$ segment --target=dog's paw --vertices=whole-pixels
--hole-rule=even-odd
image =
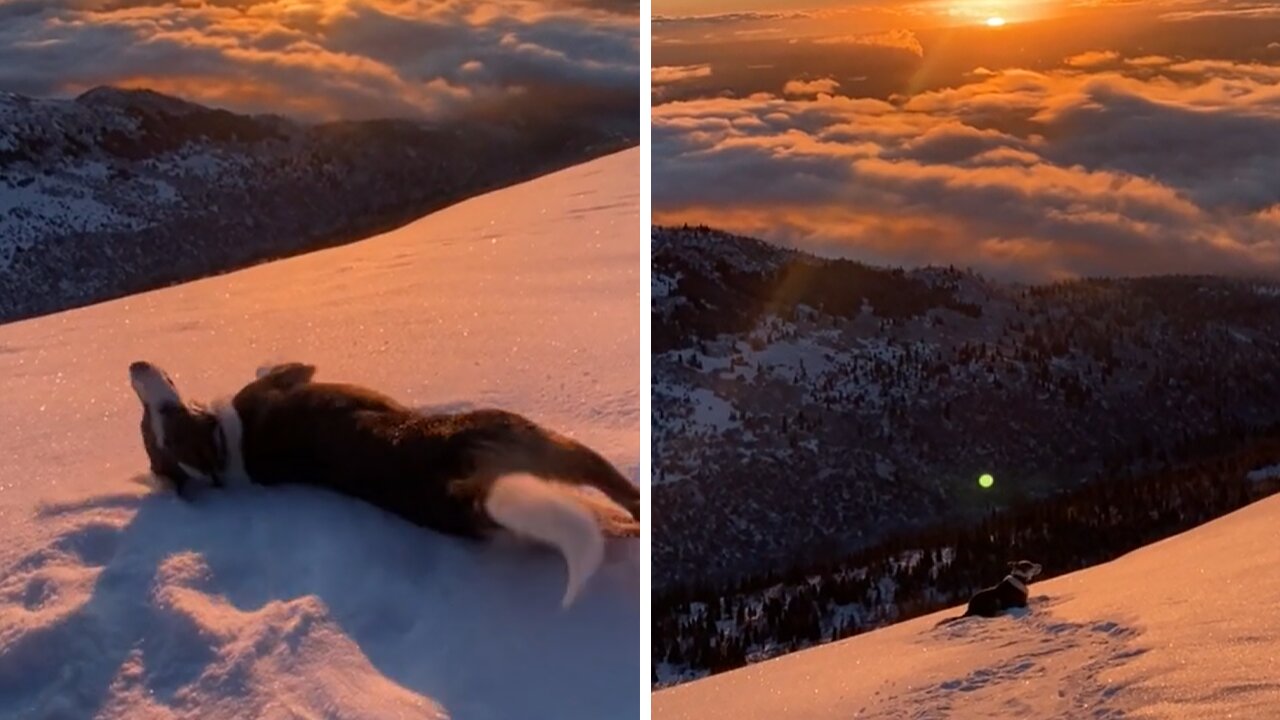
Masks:
[[[190,502],[195,499],[196,493],[191,482],[187,482],[187,478],[153,472],[151,476],[153,487],[162,490],[172,490],[177,497],[185,501]]]
[[[602,531],[606,537],[623,538],[638,538],[640,534],[640,523],[632,519],[620,519],[616,517],[603,517],[598,519]]]
[[[256,382],[260,382],[276,388],[282,389],[310,382],[313,378],[317,370],[316,366],[297,362],[267,364],[258,368],[256,372],[257,378]]]
[[[261,379],[278,367],[285,365],[287,363],[270,361],[259,366],[255,371],[255,379]]]

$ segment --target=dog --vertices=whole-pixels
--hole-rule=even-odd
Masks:
[[[997,585],[978,591],[970,600],[966,611],[963,615],[943,620],[938,625],[945,625],[971,616],[994,617],[1012,608],[1025,608],[1028,604],[1029,592],[1028,583],[1043,570],[1040,564],[1026,560],[1008,563],[1010,569],[1009,574]]]
[[[316,366],[296,362],[267,367],[230,399],[206,405],[184,401],[170,376],[152,363],[138,361],[129,366],[130,383],[143,405],[141,432],[153,474],[171,483],[179,495],[189,499],[196,483],[219,487],[250,483],[262,485],[311,484],[363,500],[421,526],[455,536],[482,538],[503,529],[557,548],[568,565],[568,580],[562,606],[569,607],[604,559],[604,534],[588,498],[571,486],[597,489],[628,514],[637,533],[640,516],[640,490],[596,452],[514,413],[494,409],[435,415],[415,411],[376,391],[355,385],[314,381]]]

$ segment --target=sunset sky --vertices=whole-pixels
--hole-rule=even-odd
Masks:
[[[654,221],[703,223],[833,255],[893,265],[958,264],[1008,278],[1035,281],[1074,276],[1190,272],[1280,275],[1280,4],[1170,0],[1163,2],[1031,2],[974,0],[858,3],[654,0]]]
[[[310,119],[389,117],[443,117],[466,112],[469,108],[512,101],[566,102],[592,95],[638,107],[638,2],[634,0],[443,0],[0,0],[0,90],[35,96],[67,96],[103,84],[144,87],[235,110],[284,113]]]

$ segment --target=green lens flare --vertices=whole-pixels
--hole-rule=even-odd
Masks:
[[[990,474],[983,474],[978,478],[978,483],[983,489],[990,488],[994,485],[994,477]]]

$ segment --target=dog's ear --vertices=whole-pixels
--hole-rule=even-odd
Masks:
[[[316,366],[297,362],[261,368],[258,371],[258,379],[254,384],[261,384],[276,389],[286,389],[310,382],[316,373]]]

